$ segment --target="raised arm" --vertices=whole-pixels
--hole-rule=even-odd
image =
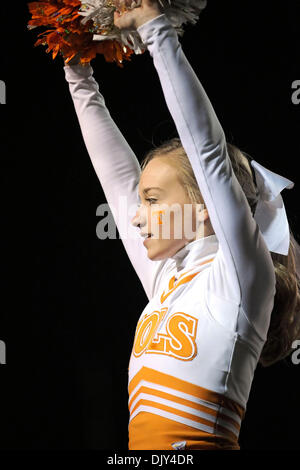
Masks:
[[[273,265],[270,254],[252,214],[246,198],[234,173],[227,152],[225,135],[212,106],[202,86],[183,52],[176,31],[163,13],[156,17],[140,25],[137,29],[154,62],[168,108],[172,116],[183,146],[188,156],[209,214],[212,225],[219,242],[220,252],[215,268],[217,271],[213,288],[219,290],[220,295],[242,306],[248,320],[262,336],[264,334],[270,317],[261,318],[261,308],[265,307],[269,313],[275,290],[275,278]]]
[[[259,318],[259,306],[265,300],[268,312],[275,290],[275,279],[272,259],[257,225],[253,217],[245,195],[233,171],[227,151],[225,135],[206,93],[183,52],[176,31],[163,13],[156,18],[146,22],[137,29],[143,41],[146,45],[153,59],[167,104],[174,121],[183,146],[188,156],[209,214],[212,225],[219,242],[226,279],[218,279],[220,286],[213,287],[223,289],[222,294],[226,296],[226,292],[230,292],[230,299],[241,305],[248,319],[262,335],[265,330],[264,319]]]
[[[113,120],[105,104],[104,97],[100,94],[98,85],[93,76],[93,70],[90,64],[85,67],[80,65],[64,66],[66,80],[67,80],[86,147],[112,213],[121,238],[128,256],[145,290],[147,297],[151,298],[155,277],[163,262],[150,260],[147,256],[147,251],[143,245],[143,240],[138,236],[137,229],[131,225],[130,221],[135,213],[128,213],[127,209],[137,207],[138,201],[138,186],[141,169],[137,158]],[[123,206],[119,205],[122,200]]]

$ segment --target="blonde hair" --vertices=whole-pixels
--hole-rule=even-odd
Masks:
[[[259,362],[262,366],[269,366],[288,356],[292,351],[292,344],[294,340],[300,338],[300,253],[300,247],[290,229],[290,242],[289,251],[287,256],[271,253],[276,277],[276,291],[267,338],[260,357]],[[170,163],[179,168],[178,177],[192,203],[204,203],[203,199],[191,165],[179,138],[175,137],[148,152],[141,163],[142,172],[153,158],[166,156],[170,157]],[[245,156],[248,160],[248,155],[232,144],[227,142],[227,149],[233,170],[245,194],[253,215],[259,198],[255,182],[252,175],[247,169],[245,163]]]

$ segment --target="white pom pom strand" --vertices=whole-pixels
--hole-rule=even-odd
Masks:
[[[93,39],[99,41],[111,39],[116,40],[124,46],[128,46],[137,54],[141,54],[145,47],[137,31],[127,31],[121,30],[114,25],[114,12],[116,9],[116,0],[81,0],[81,6],[79,14],[83,16],[82,23],[86,24],[89,20],[93,21],[95,33],[99,32],[100,34],[94,34]],[[200,14],[207,5],[207,0],[158,0],[166,16],[181,37],[184,33],[182,25],[186,23],[190,23],[195,24],[199,18]],[[132,9],[140,6],[142,0],[134,0],[128,9]]]

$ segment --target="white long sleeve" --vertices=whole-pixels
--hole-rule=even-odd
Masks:
[[[122,241],[128,256],[144,288],[148,299],[152,297],[152,290],[156,274],[164,264],[164,261],[152,261],[148,258],[147,253],[137,229],[131,225],[130,220],[135,214],[138,203],[138,186],[141,169],[137,158],[113,120],[105,104],[104,98],[99,91],[99,87],[93,76],[93,70],[91,65],[84,67],[80,65],[64,67],[66,80],[68,81],[70,90],[86,147],[112,213]],[[128,213],[125,206],[118,206],[123,197],[123,204],[127,200],[127,209],[131,208],[134,212]],[[104,240],[103,245],[108,241]]]
[[[275,291],[275,277],[273,263],[257,224],[253,217],[245,195],[235,175],[227,152],[225,135],[212,106],[202,86],[183,52],[176,32],[164,14],[162,14],[139,27],[138,31],[154,62],[168,108],[172,116],[180,138],[191,164],[210,217],[211,222],[220,246],[219,254],[212,266],[209,287],[210,293],[234,302],[242,307],[247,319],[264,338],[269,322],[269,314]],[[268,313],[263,317],[261,313],[265,308]]]

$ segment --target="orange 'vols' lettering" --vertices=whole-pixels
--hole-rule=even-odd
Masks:
[[[167,312],[168,308],[162,308],[161,311],[153,311],[152,313],[144,315],[139,321],[137,325],[135,337],[133,350],[133,354],[137,357],[143,354],[143,353],[154,336],[155,333],[160,322]]]
[[[166,326],[167,334],[158,333],[153,339],[146,351],[146,353],[154,353],[168,355],[185,361],[193,359],[197,353],[197,349],[195,340],[196,336],[198,319],[182,312],[177,312],[169,318]]]
[[[137,326],[133,349],[133,356],[138,357],[144,353],[164,354],[185,361],[192,360],[197,353],[197,349],[195,340],[197,331],[197,319],[183,312],[175,312],[168,320],[166,326],[167,334],[157,333],[159,325],[166,314],[167,308],[160,311],[155,311],[146,315],[139,321]]]

